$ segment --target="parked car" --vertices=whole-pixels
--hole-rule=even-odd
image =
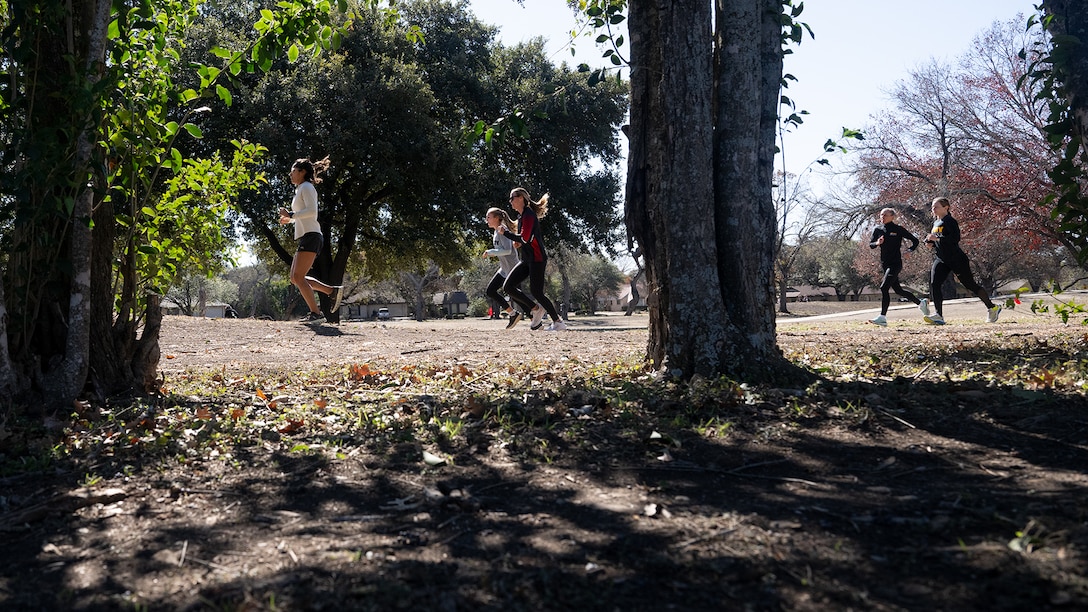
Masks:
[[[378,320],[390,320],[390,314],[388,308],[383,307],[378,309],[377,315]]]

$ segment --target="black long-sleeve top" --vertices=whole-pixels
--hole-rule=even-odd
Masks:
[[[918,248],[919,240],[906,229],[894,223],[890,222],[875,228],[869,244],[870,248],[880,247],[880,259],[883,267],[889,267],[902,264],[902,256],[901,252],[903,239],[908,240],[911,244],[907,251],[913,252]],[[878,240],[882,235],[884,239],[883,244],[878,244]]]
[[[926,240],[935,246],[935,253],[937,258],[950,265],[968,258],[960,246],[961,233],[958,221],[949,213],[943,217],[935,220],[931,232],[937,236],[937,241]]]

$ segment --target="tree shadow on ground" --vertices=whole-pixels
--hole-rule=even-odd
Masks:
[[[982,385],[900,380],[886,383],[824,384],[805,397],[767,392],[760,400],[693,407],[681,401],[660,401],[648,422],[624,413],[592,413],[498,427],[493,421],[467,421],[461,434],[427,444],[397,433],[384,438],[299,434],[233,447],[228,458],[92,457],[59,476],[16,480],[1,494],[11,514],[53,491],[78,490],[87,473],[114,474],[92,488],[118,487],[127,491],[124,501],[57,510],[23,525],[4,521],[0,603],[12,609],[385,609],[586,610],[733,609],[1014,610],[1088,606],[1084,551],[1088,550],[1085,399],[1077,395],[1009,390]],[[427,448],[447,459],[441,466],[420,460]],[[714,415],[703,423],[692,414]]]

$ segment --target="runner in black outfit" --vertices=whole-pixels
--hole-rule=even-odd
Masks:
[[[924,317],[927,322],[939,325],[945,324],[943,317],[943,299],[942,286],[950,273],[954,273],[964,287],[975,294],[987,307],[987,322],[996,323],[1002,308],[992,303],[986,291],[977,284],[971,271],[969,258],[959,246],[961,236],[958,222],[950,215],[950,203],[946,197],[938,197],[932,201],[932,209],[935,220],[931,231],[924,241],[935,247],[935,257],[931,271],[931,296],[935,314]]]
[[[869,245],[871,249],[880,247],[880,257],[883,276],[880,287],[882,295],[881,314],[869,322],[882,326],[887,326],[886,316],[890,305],[890,291],[894,290],[897,294],[906,298],[918,306],[923,316],[929,315],[927,300],[921,299],[901,287],[898,276],[903,266],[901,250],[904,238],[911,243],[907,253],[912,253],[918,248],[919,240],[903,227],[894,223],[896,212],[891,208],[883,208],[880,213],[882,224],[874,229]]]

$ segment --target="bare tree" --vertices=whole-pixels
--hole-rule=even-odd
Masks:
[[[415,319],[423,322],[426,312],[426,293],[432,292],[437,288],[441,278],[440,270],[437,264],[429,261],[428,267],[422,272],[402,272],[399,276],[405,297],[415,303]]]
[[[787,290],[789,285],[797,280],[795,273],[795,267],[805,245],[825,227],[825,216],[810,198],[806,180],[786,173],[779,173],[774,192],[775,213],[777,218],[774,262],[775,266],[775,279],[778,286],[778,313],[788,313]]]

